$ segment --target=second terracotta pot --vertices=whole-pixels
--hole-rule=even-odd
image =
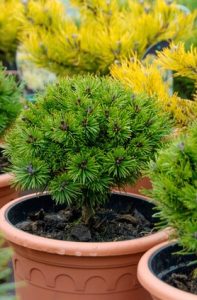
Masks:
[[[173,272],[182,273],[187,274],[188,269],[192,267],[191,262],[196,262],[196,256],[190,254],[186,255],[175,254],[182,249],[175,243],[164,243],[154,247],[144,254],[139,263],[138,268],[138,278],[141,283],[144,287],[152,296],[152,300],[197,300],[197,295],[192,294],[179,289],[165,283],[164,279]],[[194,264],[197,265],[197,263]]]
[[[19,193],[13,188],[11,186],[12,175],[8,173],[6,173],[1,175],[0,176],[0,208],[12,200],[17,198],[19,195]]]
[[[151,179],[147,177],[143,177],[141,178],[133,185],[127,185],[122,189],[115,188],[114,190],[117,191],[122,191],[128,193],[130,193],[138,195],[143,195],[143,189],[147,189],[148,190],[152,189],[152,185],[150,180]]]
[[[155,245],[168,239],[168,231],[161,231],[145,237],[127,241],[95,243],[87,243],[63,241],[39,237],[22,231],[13,226],[19,221],[24,220],[26,214],[32,210],[36,211],[43,207],[45,210],[47,206],[51,207],[52,203],[50,196],[46,195],[39,196],[35,194],[20,198],[3,207],[0,212],[0,228],[13,247],[15,253],[13,259],[15,278],[16,281],[24,281],[24,287],[18,288],[17,293],[21,300],[98,300],[151,300],[150,295],[142,288],[137,279],[137,265],[143,253]],[[142,197],[122,194],[112,194],[112,201],[122,202],[124,206],[131,201],[143,212],[148,211],[150,219],[152,205]]]

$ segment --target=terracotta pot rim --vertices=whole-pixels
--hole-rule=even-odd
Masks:
[[[163,299],[168,300],[197,300],[197,295],[192,294],[178,289],[166,283],[160,279],[156,277],[149,267],[149,262],[152,256],[156,254],[158,250],[160,250],[172,244],[174,244],[174,242],[164,242],[154,247],[145,253],[142,257],[138,265],[138,269],[137,273],[138,279],[143,287],[152,295],[157,298],[163,300]]]
[[[10,241],[21,246],[39,251],[44,251],[50,253],[54,253],[62,255],[81,256],[108,256],[127,255],[132,253],[136,253],[143,252],[147,250],[157,244],[167,239],[169,235],[169,230],[167,229],[150,235],[145,237],[139,238],[132,240],[113,242],[94,242],[96,243],[65,241],[57,240],[36,236],[18,229],[8,222],[6,218],[6,214],[10,207],[19,202],[33,197],[37,197],[39,193],[35,193],[33,194],[24,196],[17,199],[5,205],[0,211],[0,228],[8,241]],[[118,193],[143,199],[144,200],[148,198],[127,193]]]
[[[11,185],[12,180],[13,178],[13,174],[9,173],[3,173],[5,174],[1,174],[0,177],[0,188],[5,187]]]

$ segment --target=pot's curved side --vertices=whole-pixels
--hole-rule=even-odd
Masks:
[[[168,236],[168,232],[159,232],[150,236],[134,240],[119,242],[97,243],[84,243],[60,241],[35,236],[17,229],[9,223],[5,216],[8,209],[18,202],[33,196],[29,195],[18,199],[7,205],[0,210],[0,228],[6,237],[10,242],[14,250],[13,262],[16,281],[24,281],[25,285],[17,289],[18,296],[22,300],[33,300],[37,299],[48,300],[55,300],[53,299],[63,300],[151,300],[150,295],[142,288],[137,279],[137,265],[141,257],[146,250],[162,241],[166,240]]]
[[[114,191],[123,191],[127,193],[130,193],[138,195],[143,195],[142,190],[145,189],[149,190],[152,189],[152,185],[150,179],[147,177],[143,177],[139,179],[136,183],[137,184],[131,185],[127,185],[123,188],[121,189],[115,188]]]
[[[11,201],[11,200],[15,199],[19,196],[19,192],[18,192],[13,188],[11,186],[11,182],[13,178],[13,176],[11,174],[7,173],[0,175],[0,208]]]
[[[140,285],[136,277],[137,265],[142,253],[131,255],[122,256],[90,257],[70,256],[47,253],[27,249],[14,244],[10,244],[13,246],[15,254],[13,260],[15,279],[17,282],[23,281],[25,285],[17,289],[17,294],[21,300],[33,300],[37,299],[48,300],[52,300],[56,299],[61,300],[123,300],[151,300],[150,296]]]
[[[155,300],[197,300],[197,295],[193,295],[193,294],[182,291],[167,284],[155,276],[152,272],[149,267],[149,263],[150,259],[154,254],[155,252],[170,244],[167,242],[161,244],[154,247],[144,254],[140,261],[138,265],[138,269],[137,273],[138,279],[142,286],[152,295],[152,299]]]

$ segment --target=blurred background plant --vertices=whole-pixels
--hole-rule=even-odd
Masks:
[[[197,1],[195,0],[178,0],[177,3],[183,5],[187,7],[191,10],[193,10],[197,9]]]
[[[13,283],[9,283],[11,274],[12,273],[11,269],[8,265],[9,262],[11,258],[12,252],[13,251],[9,248],[2,247],[4,243],[4,241],[2,236],[0,233],[0,299],[3,300],[15,300],[15,297],[11,295],[13,295],[14,288],[14,284]]]
[[[187,42],[187,48],[192,42],[196,42],[195,35],[195,27],[191,32],[190,28],[192,24],[195,13],[182,23],[181,21],[185,14],[178,15],[173,1],[155,1],[151,0],[141,1],[113,0],[106,4],[104,0],[98,1],[79,1],[75,0],[71,1],[65,0],[60,1],[38,0],[23,1],[19,0],[1,0],[0,5],[0,60],[10,69],[16,69],[15,58],[22,21],[25,23],[25,30],[26,32],[28,22],[31,26],[27,29],[34,29],[32,34],[36,32],[38,38],[40,34],[47,34],[49,38],[53,33],[49,31],[54,27],[54,20],[58,18],[57,10],[62,18],[60,26],[61,27],[68,22],[75,25],[71,28],[78,29],[71,32],[68,30],[66,41],[71,43],[70,47],[71,53],[60,51],[62,58],[58,58],[58,63],[54,65],[50,58],[47,64],[49,64],[48,69],[53,70],[57,73],[73,73],[77,69],[84,71],[107,73],[110,65],[112,61],[125,55],[128,56],[129,46],[137,50],[139,59],[150,42],[159,41],[161,37],[168,36],[172,36],[176,21],[180,23],[175,32],[174,39],[184,38]],[[17,64],[19,67],[20,75],[27,84],[29,90],[39,90],[44,88],[45,84],[55,80],[55,75],[40,68],[37,69],[34,63],[28,61],[28,54],[19,48],[19,52],[17,56]],[[196,1],[191,0],[185,1],[177,0],[178,3],[186,5],[192,10],[197,6]],[[142,17],[148,30],[144,33],[139,30],[138,22],[140,21],[139,25],[143,23],[139,16],[142,11]],[[175,81],[175,89],[180,91],[182,87],[183,78],[177,78]],[[123,21],[126,14],[134,20],[127,25]],[[184,28],[185,22],[188,23],[186,27],[190,33],[191,39],[184,32]],[[192,84],[187,80],[186,83],[190,93],[193,88]],[[153,21],[156,14],[162,16],[161,20]],[[77,43],[85,44],[85,50],[82,45],[76,52]],[[62,62],[69,62],[60,72]],[[43,49],[46,43],[40,43],[38,39],[39,46]],[[173,18],[173,14],[175,18],[169,27],[168,21]],[[47,25],[47,18],[51,19],[52,23]],[[156,22],[160,22],[157,33],[156,26]],[[127,34],[129,42],[124,41]],[[55,32],[59,34],[59,30],[55,27]],[[51,12],[56,6],[56,13]],[[46,62],[41,63],[46,69]],[[62,39],[58,34],[56,40]],[[64,42],[57,45],[63,47]],[[74,58],[73,49],[77,54]],[[53,48],[54,42],[49,48]],[[92,64],[89,68],[86,64]],[[65,28],[61,30],[62,35]],[[34,17],[38,22],[34,22]],[[88,30],[88,26],[93,29]],[[84,42],[80,41],[85,38]]]
[[[172,39],[176,41],[188,39],[188,35],[193,35],[194,22],[196,14],[192,13],[187,15],[182,11],[171,1],[157,0],[152,2],[132,0],[133,1],[126,1],[115,0],[107,1],[102,0],[80,1],[74,0],[70,2],[76,6],[76,11],[80,12],[78,18],[74,18],[65,12],[65,6],[59,1],[42,0],[38,1],[34,0],[29,0],[27,7],[27,17],[23,19],[24,31],[22,38],[23,46],[29,59],[34,62],[37,66],[45,68],[59,75],[64,75],[82,72],[90,72],[102,74],[108,74],[111,64],[131,55],[131,51],[135,51],[140,60],[144,53],[149,46],[162,40]]]
[[[10,69],[16,68],[15,64],[15,60],[16,52],[19,41],[19,32],[21,28],[21,19],[23,15],[24,11],[24,7],[21,0],[1,0],[0,3],[0,59],[7,68]]]
[[[26,99],[30,101],[34,101],[34,94],[39,91],[40,92],[44,91],[45,87],[56,80],[56,75],[53,73],[43,68],[39,68],[35,66],[35,64],[28,60],[27,61],[27,56],[25,52],[20,48],[17,54],[17,68],[21,79],[23,80],[25,87],[24,95]]]
[[[23,46],[18,48],[17,61],[20,77],[27,84],[26,95],[31,100],[34,92],[43,90],[47,84],[56,80],[56,76],[53,72],[59,75],[71,74],[81,72],[92,72],[102,74],[107,74],[112,63],[118,62],[123,58],[129,58],[135,50],[136,57],[141,60],[145,52],[150,45],[163,39],[185,40],[187,49],[189,49],[192,43],[196,43],[197,28],[196,23],[196,12],[186,15],[176,8],[175,3],[186,5],[189,9],[194,10],[197,6],[197,1],[183,0],[172,1],[162,0],[131,1],[125,0],[100,1],[74,0],[70,1],[66,0],[31,0],[27,1],[15,0],[0,0],[0,60],[10,69],[16,69],[15,58],[21,32],[25,30],[22,40],[24,41]],[[191,98],[195,88],[192,79],[177,75],[174,79],[174,91],[183,98]]]
[[[4,69],[1,65],[0,68],[0,138],[2,138],[5,133],[5,132],[12,124],[15,120],[19,113],[22,107],[21,103],[20,103],[22,92],[22,86],[17,84],[14,76],[6,74]]]
[[[191,80],[185,77],[182,77],[178,76],[174,78],[174,90],[178,92],[182,97],[186,98],[190,98],[189,94],[191,94],[194,92],[193,87]],[[191,45],[192,45],[195,47],[197,47],[197,19],[195,19],[194,28],[193,34],[185,40],[185,47],[187,50],[190,49]],[[178,0],[178,3],[187,7],[192,11],[197,10],[197,1],[195,0]]]
[[[190,51],[186,51],[183,43],[179,43],[178,45],[172,44],[170,48],[166,48],[162,52],[158,52],[158,57],[150,64],[149,59],[142,62],[137,59],[137,55],[129,60],[123,60],[120,64],[112,65],[111,72],[112,76],[124,83],[125,85],[130,87],[136,94],[144,92],[151,96],[155,95],[162,108],[170,113],[172,117],[176,120],[176,124],[178,127],[182,127],[186,126],[197,118],[197,98],[196,94],[197,90],[197,48],[191,47]],[[189,99],[181,98],[184,94],[179,94],[177,91],[171,94],[170,91],[170,82],[164,78],[166,74],[165,72],[170,70],[174,72],[174,76],[186,78],[192,87],[190,93],[186,93],[187,97],[189,94]]]

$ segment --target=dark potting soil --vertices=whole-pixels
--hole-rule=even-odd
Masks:
[[[194,270],[196,267],[188,274],[182,273],[173,273],[165,279],[165,282],[171,285],[172,286],[184,291],[187,292],[197,295],[197,276],[194,276]]]
[[[3,174],[5,169],[6,168],[7,168],[9,164],[7,159],[6,159],[3,154],[3,150],[4,149],[0,148],[0,174]]]
[[[99,209],[89,223],[89,225],[85,225],[81,220],[80,211],[74,208],[73,209],[69,208],[61,210],[57,212],[46,212],[42,209],[34,213],[29,214],[26,220],[16,224],[16,227],[26,232],[45,237],[60,240],[88,242],[99,242],[118,241],[129,240],[145,236],[153,232],[154,224],[149,221],[136,209],[131,206],[128,209],[118,213],[112,209],[104,208]]]

